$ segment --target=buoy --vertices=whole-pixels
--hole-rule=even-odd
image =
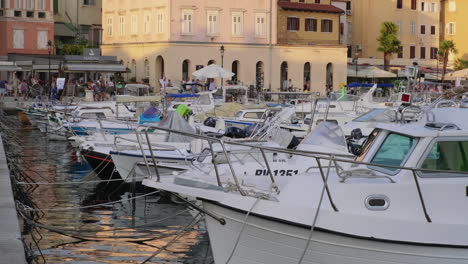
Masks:
[[[22,112],[18,112],[18,115],[19,119],[23,125],[31,125],[31,124],[27,116]]]

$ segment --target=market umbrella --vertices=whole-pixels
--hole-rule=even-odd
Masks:
[[[397,75],[393,73],[386,71],[374,66],[370,66],[362,69],[358,71],[358,77],[371,78],[393,78],[397,77]]]
[[[448,73],[445,75],[446,77],[445,79],[451,80],[455,80],[457,78],[463,78],[467,79],[468,77],[468,69],[464,69],[450,73]]]
[[[196,71],[191,74],[199,79],[212,78],[230,78],[235,75],[235,74],[215,64],[212,64],[208,66]]]

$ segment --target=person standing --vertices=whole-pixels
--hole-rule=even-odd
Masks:
[[[0,80],[0,99],[4,99],[6,92],[6,81],[4,80]]]
[[[288,89],[289,91],[293,91],[294,88],[292,80],[293,79],[289,79],[288,83],[289,85],[288,84]]]
[[[288,79],[286,79],[283,81],[282,90],[285,91],[287,90],[289,86],[289,82]]]
[[[23,80],[20,85],[20,96],[22,96],[24,101],[25,99],[26,101],[28,89],[28,85],[26,81],[27,80]]]
[[[18,76],[14,75],[13,84],[13,95],[15,98],[16,101],[17,99],[18,93],[20,82],[20,80],[16,77]]]
[[[215,91],[217,88],[217,86],[215,82],[214,83],[214,79],[211,79],[210,84],[209,82],[208,90],[211,91]]]

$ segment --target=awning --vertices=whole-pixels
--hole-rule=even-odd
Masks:
[[[47,64],[36,64],[38,65],[33,65],[32,68],[34,71],[41,72],[45,72],[49,71],[49,65]],[[51,64],[50,67],[50,71],[52,71],[57,72],[59,68],[59,65],[55,64]]]
[[[0,72],[9,72],[20,71],[23,69],[14,65],[0,65]]]
[[[84,64],[65,64],[65,68],[64,66],[65,71],[72,72],[72,71],[77,72],[127,72],[128,69],[123,65],[119,64],[88,64],[82,63]]]
[[[73,37],[77,36],[76,35],[76,33],[65,24],[60,23],[56,23],[54,26],[54,32],[55,36]]]

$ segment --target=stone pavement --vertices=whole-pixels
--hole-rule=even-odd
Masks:
[[[0,264],[13,264],[11,263],[20,264],[27,263],[25,256],[24,247],[22,242],[18,219],[11,185],[10,173],[7,164],[3,143],[0,136]]]

